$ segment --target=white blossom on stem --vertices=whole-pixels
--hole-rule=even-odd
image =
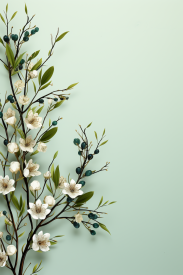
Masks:
[[[43,234],[43,231],[40,231],[37,236],[36,233],[33,237],[32,249],[35,251],[36,251],[40,250],[44,252],[49,251],[49,246],[51,245],[49,240],[50,236],[50,234],[48,233]]]
[[[39,117],[38,114],[39,113],[35,113],[35,115],[31,109],[28,114],[27,118],[25,118],[25,122],[28,128],[31,129],[36,129],[42,126],[41,121],[42,121],[42,117]]]
[[[45,196],[44,201],[44,203],[48,204],[49,207],[53,207],[55,204],[55,199],[51,196]]]
[[[82,216],[80,213],[78,213],[73,217],[75,217],[75,221],[78,223],[81,223],[83,221],[83,217]]]
[[[22,90],[25,86],[24,82],[21,80],[17,80],[14,84],[14,85],[18,90],[19,92],[22,91]]]
[[[5,252],[6,251],[1,251],[0,249],[0,267],[4,267],[6,264],[7,259],[8,261],[8,257]]]
[[[15,246],[13,245],[9,245],[7,248],[7,255],[11,256],[15,254],[16,254],[17,250]]]
[[[37,149],[39,152],[46,152],[47,148],[46,144],[41,142],[39,142]]]
[[[30,209],[26,211],[31,215],[33,219],[40,219],[44,220],[46,217],[51,211],[50,209],[46,209],[48,208],[48,204],[42,204],[41,200],[39,199],[38,199],[35,204],[30,202],[29,205]]]
[[[13,179],[9,179],[9,176],[7,175],[3,178],[4,177],[0,176],[0,192],[1,193],[4,195],[5,195],[15,190],[15,188],[13,186],[15,182]]]
[[[83,194],[83,191],[79,189],[82,187],[82,184],[76,184],[76,183],[73,179],[70,181],[70,185],[69,183],[64,183],[64,189],[62,191],[63,194],[66,194],[70,196],[68,197],[75,198],[78,196]]]
[[[10,125],[14,125],[16,122],[15,111],[10,108],[9,108],[6,110],[8,111],[3,114],[3,118],[6,123]]]
[[[12,161],[10,164],[10,165],[9,169],[11,173],[13,173],[17,174],[18,171],[20,171],[20,163],[17,161]]]
[[[37,171],[39,168],[39,164],[34,164],[32,161],[32,159],[30,159],[27,164],[26,160],[25,162],[26,166],[23,172],[24,176],[26,177],[30,177],[37,176],[41,175],[41,172]]]
[[[21,95],[19,98],[19,103],[23,105],[24,105],[28,104],[29,100],[29,97],[24,95]]]
[[[22,151],[33,152],[33,147],[35,146],[36,142],[37,141],[33,140],[31,135],[29,136],[27,136],[26,139],[20,138],[19,143],[20,141],[19,145]]]
[[[17,144],[18,143],[12,142],[7,144],[8,150],[9,152],[13,154],[19,151],[19,148]]]

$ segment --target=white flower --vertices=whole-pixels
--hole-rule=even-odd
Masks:
[[[39,168],[39,164],[35,164],[31,161],[33,160],[31,158],[27,164],[25,161],[26,165],[26,166],[23,172],[24,176],[27,177],[37,176],[41,175],[41,172],[37,171]]]
[[[3,236],[3,232],[0,232],[0,240]]]
[[[63,189],[65,188],[65,185],[63,185],[67,182],[66,177],[65,179],[62,175],[59,179],[59,181],[58,188]]]
[[[37,112],[36,114],[35,112],[35,115],[31,109],[28,114],[28,116],[29,117],[25,118],[25,122],[28,128],[31,129],[36,129],[42,126],[41,121],[42,121],[42,117],[39,117]]]
[[[14,245],[11,245],[7,246],[7,255],[11,256],[15,254],[17,251],[16,247]]]
[[[83,218],[81,214],[77,213],[74,217],[75,217],[75,221],[78,223],[82,223],[80,222],[83,221]]]
[[[31,79],[39,77],[38,76],[38,72],[35,70],[34,70],[30,72],[29,75],[29,76]]]
[[[3,178],[4,177],[0,176],[0,193],[2,193],[4,195],[8,194],[10,192],[14,191],[15,189],[13,186],[15,182],[13,179],[9,179],[9,176],[7,175]]]
[[[51,178],[51,174],[48,170],[45,174],[44,172],[44,178],[47,179]]]
[[[47,148],[46,144],[41,142],[39,142],[37,149],[39,152],[46,152]]]
[[[45,196],[44,201],[44,203],[48,204],[49,207],[53,207],[55,204],[55,199],[51,196]]]
[[[43,235],[43,231],[40,231],[37,236],[36,233],[33,237],[33,241],[32,248],[34,251],[42,250],[44,252],[49,251],[49,246],[51,245],[49,240],[50,236],[50,235],[51,234],[47,233]]]
[[[29,188],[31,191],[37,191],[41,189],[39,181],[35,180],[31,183],[31,184]]]
[[[14,125],[16,122],[15,111],[10,108],[8,108],[7,112],[3,114],[3,118],[6,123],[12,125]]]
[[[21,80],[19,80],[15,82],[14,85],[18,90],[19,92],[22,91],[22,90],[25,86],[24,82]]]
[[[73,179],[70,181],[70,185],[69,183],[64,183],[64,189],[62,191],[63,194],[66,194],[70,196],[68,197],[75,198],[79,195],[82,195],[83,193],[83,191],[82,190],[78,190],[82,187],[82,184],[76,184],[76,183]]]
[[[48,98],[48,104],[52,104],[53,99],[52,101],[51,97],[49,100]]]
[[[13,142],[12,143],[8,143],[7,145],[8,149],[9,152],[13,154],[19,151],[19,147],[18,147],[17,143]]]
[[[28,210],[27,210],[34,220],[35,219],[42,219],[42,220],[46,218],[46,214],[47,216],[51,211],[52,210],[48,209],[47,210],[48,204],[42,204],[41,200],[39,198],[34,205],[34,203],[29,203],[29,205],[30,209]]]
[[[37,141],[33,140],[31,135],[27,137],[25,138],[27,139],[20,138],[20,143],[19,145],[22,150],[22,151],[33,152],[33,147],[35,146],[36,142]]]
[[[3,213],[3,211],[0,211],[0,217],[4,216]]]
[[[34,64],[35,63],[31,62],[30,63],[28,67],[29,72],[32,68],[33,68]]]
[[[23,105],[24,105],[28,104],[29,100],[29,97],[24,95],[21,95],[19,98],[19,103]]]
[[[4,267],[6,264],[7,259],[8,261],[8,257],[5,252],[0,250],[0,267]]]
[[[17,173],[20,169],[20,163],[16,161],[14,161],[10,163],[10,165],[9,169],[11,173],[13,173],[17,174]]]

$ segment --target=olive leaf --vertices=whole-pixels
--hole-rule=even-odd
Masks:
[[[4,43],[1,37],[0,38],[0,42],[4,47]]]
[[[11,198],[12,201],[15,207],[20,211],[21,210],[18,200],[14,194]]]
[[[14,68],[15,61],[13,51],[12,50],[8,44],[7,42],[6,47],[6,54],[9,61],[13,68]]]
[[[53,181],[55,184],[55,188],[57,188],[58,187],[60,175],[59,166],[57,166],[54,172],[53,177]]]
[[[99,145],[101,146],[107,143],[108,141],[109,140],[105,141]]]
[[[41,107],[35,112],[39,114],[37,115],[39,115],[44,107],[44,106]]]
[[[53,74],[54,70],[54,67],[53,66],[49,68],[43,75],[41,79],[41,86],[48,82],[51,78]]]
[[[53,159],[57,159],[56,158],[58,154],[58,151],[54,154]]]
[[[40,88],[39,90],[42,90],[48,87],[51,83],[51,81],[49,82]]]
[[[39,68],[42,63],[42,58],[32,67],[31,71],[36,70]]]
[[[61,40],[68,32],[69,31],[62,33],[56,40],[55,42],[57,42]]]
[[[55,135],[58,129],[58,127],[55,127],[49,130],[44,134],[43,135],[39,141],[42,142],[46,143],[47,142]]]
[[[51,189],[47,183],[46,186],[49,192],[52,193],[53,193]]]
[[[17,12],[17,10],[12,16],[10,20],[10,21],[16,16]]]
[[[19,56],[16,60],[14,66],[15,69],[19,64],[22,58],[25,53],[25,52]]]
[[[19,235],[18,238],[19,238],[24,235],[25,231]]]
[[[0,15],[1,20],[4,22],[5,26],[6,25],[4,17],[3,17],[0,12]]]
[[[19,216],[19,218],[22,216],[25,211],[25,203],[26,203],[24,199],[22,206]]]
[[[94,194],[94,193],[95,192],[91,191],[89,192],[88,192],[78,197],[75,203],[75,206],[77,206],[77,204],[82,204],[86,202],[91,199]]]
[[[15,130],[20,134],[21,138],[25,139],[25,135],[22,129],[18,128]]]
[[[35,52],[28,58],[28,62],[29,61],[35,58],[35,56],[36,58],[40,51],[41,50],[39,50]]]
[[[28,13],[27,6],[25,3],[25,13],[27,14]]]
[[[102,229],[106,231],[111,235],[110,231],[109,231],[105,225],[101,223],[99,223],[99,225]]]
[[[68,86],[67,90],[70,90],[71,89],[79,83],[80,82],[72,84],[69,86]]]
[[[99,208],[103,201],[103,196],[102,196],[98,206],[97,208]]]

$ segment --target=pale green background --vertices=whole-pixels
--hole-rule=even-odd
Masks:
[[[115,200],[119,202],[105,209],[108,213],[103,221],[111,232],[111,236],[101,230],[97,230],[97,235],[93,237],[83,228],[77,231],[67,222],[56,222],[44,229],[54,235],[59,233],[65,235],[57,247],[52,247],[52,251],[46,254],[29,253],[28,262],[36,263],[43,258],[44,269],[41,274],[70,274],[161,275],[183,275],[182,259],[183,255],[182,188],[182,117],[183,31],[182,16],[183,2],[174,0],[168,1],[96,0],[40,1],[32,0],[27,2],[29,14],[37,13],[33,22],[40,27],[40,31],[24,46],[29,53],[41,49],[41,57],[45,58],[50,47],[50,33],[55,35],[58,25],[61,33],[65,31],[71,31],[57,46],[48,65],[55,65],[55,73],[53,77],[54,89],[64,88],[75,82],[79,82],[68,102],[61,108],[59,113],[64,119],[59,125],[59,133],[48,149],[47,155],[42,154],[37,160],[41,165],[43,173],[54,153],[59,148],[59,156],[56,162],[60,164],[62,174],[67,176],[70,171],[72,177],[76,178],[75,169],[79,163],[77,149],[72,143],[78,123],[85,126],[93,120],[93,125],[88,132],[94,143],[94,130],[101,134],[105,126],[109,143],[101,148],[101,153],[93,161],[92,168],[98,169],[107,161],[111,162],[109,171],[100,173],[88,178],[84,191],[95,190],[95,196],[89,205],[95,208],[102,194],[106,200]],[[13,22],[15,34],[23,24],[25,19],[23,0],[9,0],[11,15],[15,10],[19,11]],[[1,95],[7,88],[4,69],[1,64]],[[5,34],[3,23],[0,23],[1,37]],[[1,0],[1,12],[7,1]],[[1,269],[2,274],[11,274]],[[5,49],[0,48],[1,55]]]

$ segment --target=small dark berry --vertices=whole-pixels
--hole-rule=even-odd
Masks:
[[[32,31],[31,29],[31,33],[33,36],[36,32],[34,28]]]
[[[82,151],[78,151],[78,155],[82,156],[80,155],[82,155]]]
[[[99,152],[99,150],[97,148],[94,152],[94,154],[98,154]]]
[[[6,34],[3,38],[3,40],[7,43],[8,43],[10,39],[9,38]]]
[[[60,98],[60,100],[64,100],[64,98]]]
[[[11,235],[7,235],[6,238],[7,241],[10,241],[11,239]]]
[[[80,143],[80,139],[76,138],[75,138],[73,142],[75,145],[79,145]]]
[[[92,175],[92,171],[91,170],[87,170],[85,173],[85,176],[91,176]]]
[[[12,41],[13,39],[14,41],[14,37],[15,37],[13,33],[11,36]]]
[[[35,32],[38,32],[39,30],[39,28],[37,26],[35,29]]]
[[[39,99],[39,103],[43,104],[44,103],[44,99],[40,98],[42,99]]]
[[[96,235],[96,231],[92,230],[90,230],[91,235]]]
[[[8,212],[4,210],[3,213],[3,214],[5,217],[7,213]]]
[[[23,59],[21,59],[20,63],[21,65],[25,63],[25,60]]]
[[[58,98],[54,98],[54,101],[58,101]]]
[[[99,217],[95,214],[94,214],[92,219],[95,220]]]
[[[66,100],[69,100],[69,97],[66,97]]]
[[[24,37],[30,36],[29,35],[29,31],[27,31],[24,33]]]
[[[88,160],[89,160],[93,159],[93,155],[91,154],[88,155]]]
[[[81,173],[81,168],[79,167],[76,168],[76,173],[79,174]]]
[[[80,181],[79,184],[81,184],[83,187],[85,185],[85,181]]]
[[[26,42],[30,39],[28,38],[30,37],[26,36],[22,39]]]
[[[22,70],[23,69],[23,65],[20,64],[19,66],[19,70]]]
[[[13,100],[13,96],[12,95],[8,95],[7,99],[10,101],[12,98]]]
[[[93,226],[94,228],[98,228],[99,226],[99,224],[98,223],[94,223]]]
[[[78,229],[80,226],[80,224],[76,222],[75,223],[74,221],[73,226]]]
[[[3,113],[1,111],[0,113],[0,118],[4,117],[3,116]]]
[[[94,215],[93,213],[89,213],[88,216],[91,220],[92,219]]]
[[[69,197],[67,197],[67,202],[69,203],[73,201],[73,199]]]
[[[18,39],[18,35],[16,33],[14,36],[14,41],[17,41]]]
[[[8,141],[6,138],[4,141],[4,145],[6,145],[7,147]]]
[[[82,142],[81,147],[83,149],[87,148],[86,147],[86,143],[84,142]]]
[[[15,100],[12,98],[11,100],[10,98],[10,103],[14,103]]]
[[[57,121],[53,121],[52,124],[54,126],[58,125],[57,124]]]

